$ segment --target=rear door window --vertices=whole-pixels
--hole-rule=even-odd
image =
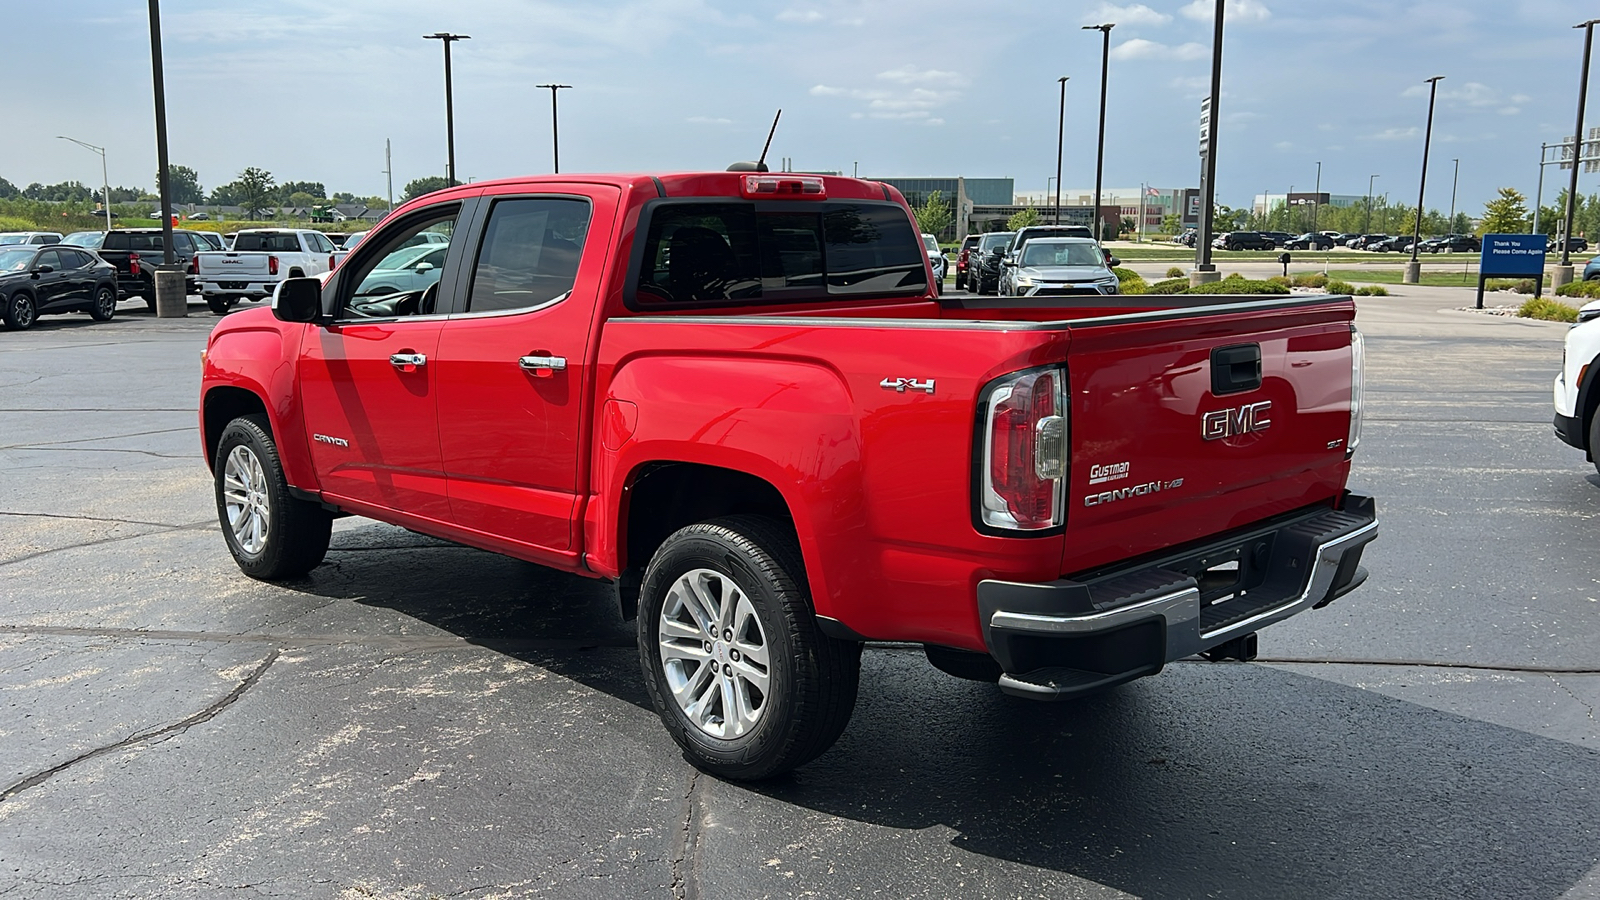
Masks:
[[[298,237],[295,233],[241,233],[236,238],[234,250],[240,252],[262,252],[285,253],[301,252]]]
[[[474,313],[516,310],[544,305],[572,291],[592,211],[588,200],[568,197],[498,199],[491,207],[472,277],[466,312]]]

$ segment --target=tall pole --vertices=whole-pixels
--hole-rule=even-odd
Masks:
[[[1219,116],[1220,82],[1222,60],[1225,0],[1216,0],[1215,5],[1211,80],[1207,111],[1208,119],[1202,173],[1202,191],[1199,226],[1196,243],[1197,256],[1196,273],[1206,273],[1197,277],[1215,280],[1215,267],[1211,261],[1211,234],[1214,209],[1215,188],[1214,184]]]
[[[102,160],[104,213],[108,232],[112,229],[109,188],[109,182],[106,165],[106,148],[96,146],[77,139],[65,136],[56,136],[60,139],[64,139],[97,153],[101,156]]]
[[[447,121],[447,184],[452,187],[457,184],[454,148],[453,117],[453,93],[451,59],[451,44],[456,41],[470,39],[469,35],[461,35],[443,32],[425,35],[424,39],[436,39],[442,42],[444,50],[444,67]]]
[[[1320,160],[1316,162],[1317,169],[1316,182],[1314,190],[1313,205],[1313,213],[1311,230],[1312,234],[1317,232],[1317,220],[1320,203],[1320,173],[1322,164]]]
[[[1418,258],[1419,252],[1418,245],[1420,241],[1420,227],[1424,210],[1425,186],[1437,84],[1445,76],[1435,76],[1426,80],[1430,87],[1430,96],[1425,134],[1424,148],[1419,185],[1419,200],[1414,220],[1413,239],[1411,246],[1411,264],[1406,273],[1408,283],[1418,283],[1420,279],[1420,264]]]
[[[164,87],[163,59],[161,45],[159,0],[148,0],[150,28],[158,161],[158,190],[162,212],[162,224],[164,251],[164,265],[172,265],[175,261],[172,231],[172,219]]]
[[[1584,110],[1589,72],[1594,24],[1600,23],[1600,19],[1592,19],[1573,27],[1584,29],[1585,33],[1576,119],[1573,142],[1572,168],[1565,208],[1560,266],[1568,267],[1564,283],[1571,280],[1570,261],[1570,246],[1578,178],[1582,158]]]
[[[1450,209],[1449,224],[1449,233],[1454,233],[1454,219],[1459,177],[1459,158],[1453,159],[1454,165],[1454,172],[1452,188],[1452,197]]]
[[[392,152],[392,140],[386,138],[386,167],[385,172],[387,179],[387,191],[388,209],[392,212],[393,206]]]
[[[1366,234],[1370,233],[1370,228],[1373,205],[1373,188],[1374,180],[1380,175],[1374,174],[1369,177],[1369,191],[1367,197],[1367,205],[1366,215],[1364,219],[1363,233]]]
[[[1083,26],[1083,30],[1097,30],[1103,33],[1103,44],[1099,120],[1099,133],[1098,137],[1093,219],[1095,223],[1095,231],[1097,239],[1103,237],[1103,224],[1101,218],[1101,204],[1103,160],[1105,137],[1109,43],[1109,34],[1115,23],[1097,25]]]
[[[1541,143],[1541,161],[1538,176],[1535,202],[1533,209],[1532,234],[1540,234],[1540,212],[1542,201],[1542,188],[1544,168],[1546,164],[1545,159],[1550,144]]]
[[[552,125],[553,147],[553,172],[559,174],[559,148],[557,106],[557,92],[561,89],[567,89],[572,87],[571,85],[551,83],[536,85],[537,88],[546,88],[550,90],[552,97]]]
[[[1056,172],[1056,187],[1054,201],[1054,223],[1060,225],[1061,199],[1061,179],[1064,137],[1064,120],[1065,88],[1069,77],[1063,76],[1058,79],[1060,86],[1060,109],[1058,117],[1058,148]]]

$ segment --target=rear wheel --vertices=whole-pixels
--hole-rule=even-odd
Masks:
[[[117,301],[115,291],[107,285],[100,285],[95,292],[94,299],[89,311],[91,318],[96,321],[110,321],[115,314]]]
[[[206,300],[207,306],[213,314],[220,316],[227,314],[238,299],[236,296],[212,295],[207,295]]]
[[[1596,412],[1592,417],[1589,429],[1589,444],[1592,460],[1598,473],[1600,470],[1600,412]]]
[[[0,315],[8,327],[17,330],[25,330],[31,327],[36,322],[37,314],[34,298],[26,292],[18,291],[6,303]]]
[[[663,723],[693,765],[719,777],[744,780],[768,778],[796,768],[826,751],[843,731],[853,710],[859,680],[860,644],[829,638],[818,629],[797,541],[791,530],[774,520],[753,516],[734,516],[689,526],[668,537],[652,558],[644,576],[637,619],[639,653],[648,691]]]
[[[290,493],[267,419],[259,414],[234,419],[223,431],[214,462],[214,486],[219,519],[228,548],[242,572],[260,580],[277,580],[301,576],[320,564],[330,546],[332,515],[318,504],[296,499]]]

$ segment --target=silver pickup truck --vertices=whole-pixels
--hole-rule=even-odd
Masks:
[[[232,250],[198,253],[198,279],[200,290],[213,314],[223,315],[240,300],[260,300],[270,296],[281,281],[295,277],[316,277],[331,271],[335,264],[335,248],[325,236],[316,231],[305,229],[252,229],[238,232]]]

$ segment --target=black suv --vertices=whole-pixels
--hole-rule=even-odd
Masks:
[[[1232,251],[1245,250],[1271,250],[1277,248],[1274,239],[1260,232],[1236,231],[1228,234],[1222,245],[1223,249]]]
[[[21,330],[32,327],[39,315],[80,311],[88,312],[95,321],[107,321],[113,317],[116,307],[115,273],[111,266],[97,258],[92,250],[55,244],[43,246],[29,245],[0,245],[0,319],[7,328]]]
[[[1294,250],[1331,250],[1334,246],[1334,239],[1328,235],[1317,233],[1307,233],[1291,239],[1283,244],[1285,249]]]
[[[153,311],[155,298],[154,277],[156,267],[164,263],[163,231],[159,228],[131,228],[108,231],[97,253],[116,268],[118,286],[122,295],[142,297]],[[174,229],[173,236],[175,262],[182,264],[187,271],[186,290],[191,294],[197,292],[195,257],[198,252],[213,250],[212,245],[196,233]]]
[[[997,292],[1003,256],[1015,236],[1015,232],[993,232],[981,235],[977,245],[969,254],[966,288],[977,295]]]

